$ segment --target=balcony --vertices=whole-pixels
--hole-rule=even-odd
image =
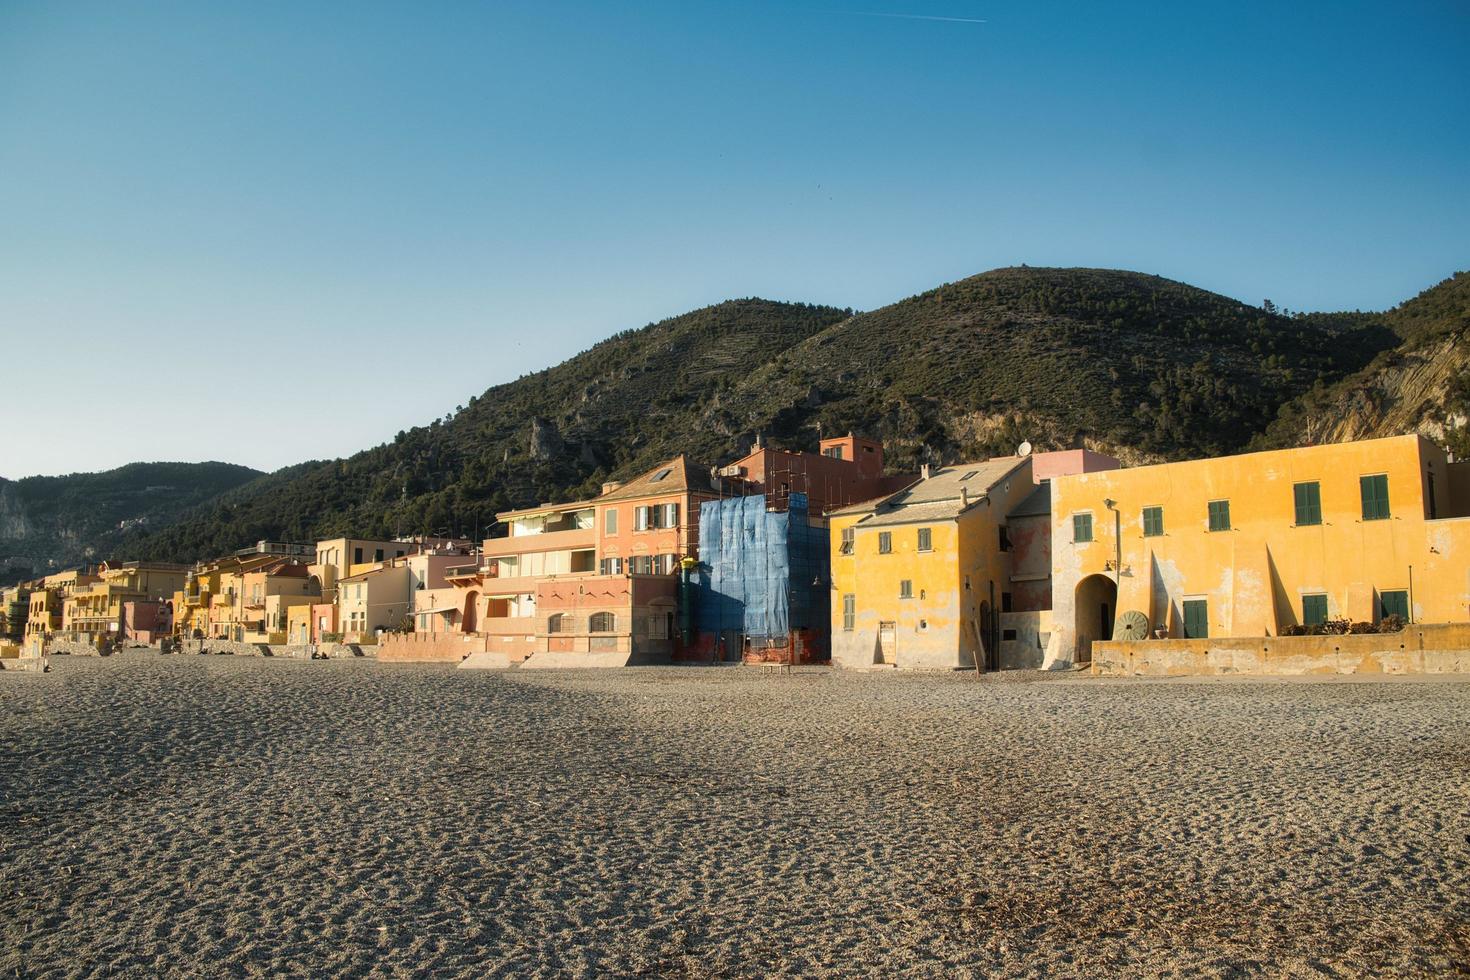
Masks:
[[[514,595],[535,594],[538,586],[544,583],[561,580],[579,580],[596,576],[594,571],[577,573],[561,573],[549,575],[512,576],[485,579],[480,591],[486,595]]]
[[[495,636],[534,636],[537,632],[537,625],[540,620],[536,617],[485,617],[478,625],[478,631],[485,634]]]
[[[489,539],[484,542],[483,557],[489,558],[530,553],[594,549],[596,541],[596,531],[592,528],[585,528],[511,537]]]

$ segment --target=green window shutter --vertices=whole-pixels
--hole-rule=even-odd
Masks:
[[[855,594],[845,594],[843,597],[843,631],[852,631],[855,626]]]
[[[1392,590],[1380,592],[1380,619],[1393,615],[1397,615],[1406,622],[1410,620],[1407,591],[1402,590]]]
[[[1231,529],[1230,514],[1230,507],[1228,499],[1208,502],[1208,530],[1213,531],[1225,531]]]
[[[1317,481],[1294,484],[1295,506],[1295,523],[1299,526],[1321,525],[1322,521],[1320,495],[1320,485]]]
[[[891,532],[880,532],[878,536],[879,540],[879,554],[888,554],[892,552],[892,547]]]
[[[932,548],[932,533],[930,528],[919,528],[917,534],[917,546],[919,551],[930,551]]]
[[[1384,474],[1360,477],[1363,520],[1376,520],[1387,519],[1390,515],[1388,488],[1388,477]]]
[[[1163,507],[1153,506],[1144,508],[1142,513],[1143,533],[1145,537],[1163,535]]]
[[[1311,594],[1302,596],[1303,618],[1303,624],[1309,626],[1324,623],[1328,617],[1327,595],[1323,594]]]
[[[1092,519],[1092,514],[1078,514],[1073,516],[1074,532],[1074,542],[1081,543],[1091,542],[1093,540]]]
[[[1208,607],[1207,600],[1201,599],[1184,600],[1183,605],[1185,638],[1208,638]]]

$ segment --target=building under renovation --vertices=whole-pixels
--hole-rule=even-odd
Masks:
[[[829,538],[825,522],[811,517],[807,495],[793,492],[784,499],[784,510],[771,506],[762,494],[704,503],[699,512],[700,558],[690,569],[685,595],[685,622],[693,625],[685,646],[690,657],[703,660],[794,663],[828,659],[829,589],[827,581]]]

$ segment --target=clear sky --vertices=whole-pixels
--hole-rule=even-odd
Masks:
[[[1079,3],[871,0],[595,2],[0,2],[0,476],[102,469],[139,459],[222,459],[265,468],[348,454],[444,414],[488,386],[558,362],[611,333],[732,297],[761,296],[869,309],[1002,264],[1093,265],[1155,272],[1256,303],[1266,298],[1292,309],[1387,308],[1470,263],[1470,15],[1466,3]]]

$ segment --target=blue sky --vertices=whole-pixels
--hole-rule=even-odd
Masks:
[[[264,468],[354,452],[443,414],[491,385],[555,363],[612,333],[727,298],[755,295],[868,309],[998,265],[1086,265],[1137,269],[1292,309],[1387,308],[1470,263],[1470,8],[1462,4],[1132,4],[866,0],[460,3],[10,3],[0,4],[0,338],[7,352],[0,402],[0,476],[102,469],[136,459],[224,459]]]

